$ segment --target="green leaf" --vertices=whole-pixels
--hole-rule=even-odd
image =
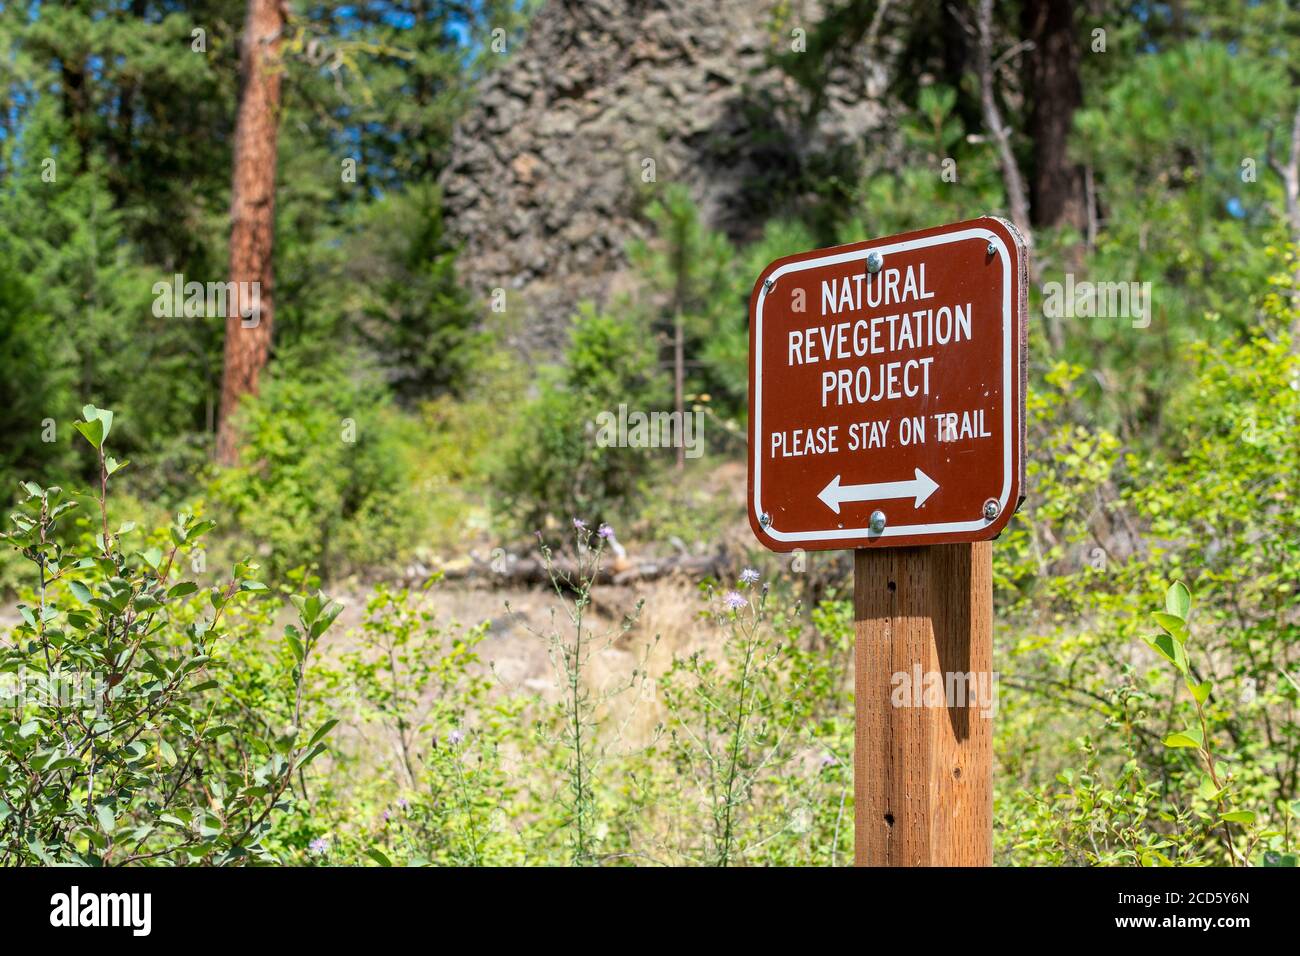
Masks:
[[[388,857],[377,848],[371,847],[366,850],[366,854],[377,863],[381,866],[391,868],[392,864]]]
[[[1186,622],[1190,610],[1191,598],[1189,590],[1182,582],[1175,582],[1168,590],[1166,596],[1166,609],[1168,613]]]
[[[92,404],[86,404],[82,410],[83,418],[88,422],[95,420],[102,422],[102,430],[103,438],[106,439],[111,428],[113,417],[113,412],[107,409],[100,409]]]
[[[160,602],[151,596],[143,593],[136,596],[134,603],[136,610],[140,612],[146,612],[157,608],[161,606]]]
[[[33,766],[40,765],[40,768],[46,771],[52,771],[66,769],[80,769],[84,763],[76,755],[61,755],[57,750],[45,753],[43,764],[39,757],[33,761]]]
[[[1154,650],[1177,668],[1183,674],[1187,674],[1187,660],[1185,651],[1182,644],[1170,635],[1165,634],[1153,639],[1145,639],[1147,644]]]
[[[318,638],[328,629],[343,610],[343,605],[325,598],[322,593],[324,601],[322,608],[311,624],[310,633],[313,638]]]
[[[1180,732],[1175,732],[1165,737],[1163,742],[1166,747],[1175,748],[1201,748],[1203,744],[1203,737],[1200,729],[1193,728]]]
[[[95,804],[95,813],[101,827],[106,833],[112,833],[116,826],[115,816],[111,808],[104,804]]]
[[[82,434],[91,445],[97,449],[101,447],[104,436],[103,427],[102,423],[98,419],[94,419],[86,422],[74,422],[74,426],[78,432]]]
[[[152,547],[143,552],[140,552],[140,556],[150,568],[157,570],[163,558],[163,552],[158,547]]]
[[[304,767],[327,749],[323,744],[318,744],[296,763],[295,769],[300,769]]]
[[[1152,617],[1159,626],[1181,642],[1185,641],[1187,630],[1186,623],[1182,618],[1162,612],[1154,612]]]
[[[1247,825],[1254,823],[1256,816],[1254,812],[1250,811],[1230,811],[1221,814],[1220,819],[1224,821],[1239,823]]]
[[[87,603],[91,600],[92,595],[88,587],[81,582],[73,580],[69,582],[70,589],[80,602]]]
[[[318,743],[323,738],[340,722],[337,718],[328,720],[314,733],[307,746],[311,747]]]
[[[198,586],[194,582],[184,581],[173,586],[167,593],[169,598],[173,598],[185,596],[193,593],[198,590]]]
[[[56,518],[70,510],[77,508],[80,502],[74,501],[69,501],[58,505],[49,511],[51,519]]]
[[[1267,867],[1297,867],[1298,861],[1297,854],[1291,853],[1280,854],[1272,851],[1264,852],[1262,866]]]
[[[1198,704],[1204,704],[1210,694],[1212,687],[1212,682],[1207,680],[1195,685],[1189,679],[1186,683],[1189,690]]]
[[[1215,786],[1213,780],[1207,775],[1203,776],[1197,788],[1197,792],[1204,800],[1209,801],[1217,800],[1220,794],[1220,790]]]

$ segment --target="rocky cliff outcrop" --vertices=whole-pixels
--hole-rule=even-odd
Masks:
[[[462,277],[475,293],[488,301],[494,289],[504,289],[518,345],[528,352],[558,349],[577,301],[604,301],[626,281],[625,244],[644,230],[637,208],[657,186],[674,181],[687,183],[707,223],[741,240],[750,238],[770,212],[772,197],[795,175],[808,155],[839,145],[861,143],[879,129],[884,116],[875,96],[885,83],[882,69],[865,62],[829,85],[827,105],[810,124],[800,117],[803,92],[771,62],[773,53],[790,51],[795,29],[816,22],[816,4],[748,0],[552,0],[539,11],[520,47],[485,79],[473,108],[455,132],[450,163],[442,178],[449,228],[463,242]]]

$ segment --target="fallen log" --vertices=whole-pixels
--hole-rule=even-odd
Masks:
[[[550,571],[540,555],[535,552],[521,556],[499,550],[488,559],[472,552],[468,557],[430,568],[417,565],[408,569],[407,578],[424,580],[440,570],[445,581],[462,581],[494,587],[517,586],[552,586],[551,570],[567,590],[576,584],[579,571],[578,564],[570,556],[552,555]],[[636,559],[611,554],[598,571],[596,583],[622,585],[651,581],[678,575],[698,580],[710,576],[721,578],[726,573],[728,562],[725,548],[714,553],[703,555],[681,554],[658,558]]]

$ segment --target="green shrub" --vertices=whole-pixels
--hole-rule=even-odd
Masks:
[[[231,619],[264,585],[255,580],[256,564],[238,564],[227,581],[205,589],[184,578],[185,556],[213,524],[182,513],[164,533],[131,546],[132,525],[110,529],[106,496],[110,478],[126,465],[105,452],[114,414],[87,405],[75,427],[97,451],[100,480],[98,492],[65,500],[62,490],[24,483],[25,500],[4,537],[30,564],[32,583],[18,609],[23,620],[0,647],[0,672],[13,689],[0,716],[0,864],[94,865],[145,862],[224,864],[275,861],[279,857],[265,841],[277,816],[289,808],[294,777],[322,751],[333,720],[307,731],[299,718],[308,658],[341,608],[319,595],[297,598],[299,624],[284,628],[293,666],[277,675],[276,690],[293,719],[251,728],[248,721],[227,724],[224,661]],[[85,503],[96,508],[76,549],[60,546],[54,532]]]
[[[1099,735],[1087,735],[1074,743],[1083,759],[1083,768],[1058,771],[1055,785],[1042,785],[998,795],[998,855],[1021,865],[1119,865],[1134,866],[1241,865],[1296,866],[1297,856],[1292,820],[1300,811],[1300,802],[1278,795],[1254,760],[1242,761],[1242,732],[1223,700],[1216,701],[1214,681],[1205,676],[1211,664],[1196,645],[1191,621],[1192,595],[1182,583],[1167,588],[1163,610],[1152,615],[1153,628],[1141,638],[1157,659],[1172,667],[1186,692],[1185,704],[1177,687],[1166,693],[1161,667],[1144,673],[1126,668],[1125,683],[1110,703],[1104,746]],[[1162,731],[1150,728],[1158,710]]]
[[[1295,493],[1300,477],[1294,422],[1300,421],[1300,363],[1287,330],[1295,314],[1285,293],[1262,296],[1259,327],[1246,339],[1225,338],[1186,349],[1185,386],[1169,408],[1168,425],[1177,442],[1167,455],[1123,454],[1116,436],[1062,420],[1074,370],[1060,365],[1050,378],[1058,394],[1040,389],[1032,428],[1038,431],[1030,501],[993,552],[1001,600],[999,666],[1005,696],[998,723],[998,830],[1010,836],[1001,848],[1012,860],[1105,863],[1236,863],[1288,858],[1287,832],[1296,794],[1300,733],[1292,715],[1300,694],[1291,660],[1300,628],[1300,520]],[[1185,580],[1198,596],[1195,623],[1170,617],[1156,647],[1147,609],[1164,600],[1170,578]],[[1096,814],[1102,826],[1081,843],[1075,814]],[[1209,776],[1206,756],[1222,751],[1224,759]]]
[[[314,565],[330,575],[401,559],[421,539],[425,515],[417,464],[425,436],[417,421],[395,409],[378,384],[365,376],[354,377],[340,367],[306,373],[281,366],[275,370],[258,397],[246,401],[240,409],[241,465],[217,474],[208,490],[215,510],[232,518],[246,542],[255,543],[268,569],[277,577],[302,564]]]
[[[507,823],[520,812],[516,804],[517,777],[505,771],[507,756],[517,757],[529,738],[518,700],[509,694],[489,695],[495,686],[476,655],[487,626],[463,627],[439,620],[429,591],[415,593],[379,585],[366,604],[365,617],[345,650],[318,669],[320,680],[309,695],[315,707],[339,713],[343,721],[331,771],[315,784],[314,835],[329,840],[329,860],[354,862],[366,858],[384,865],[497,865],[524,862],[522,843]]]
[[[593,522],[616,521],[633,508],[657,455],[669,454],[659,449],[599,446],[596,420],[603,412],[618,416],[620,404],[639,412],[663,409],[666,391],[644,328],[630,313],[618,317],[586,305],[578,312],[563,367],[542,370],[538,396],[524,408],[503,455],[494,487],[497,513],[512,527],[528,533],[554,520],[580,515]]]

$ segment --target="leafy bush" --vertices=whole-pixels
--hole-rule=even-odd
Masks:
[[[213,524],[182,513],[162,537],[148,537],[139,549],[126,545],[135,530],[129,524],[110,531],[107,496],[110,478],[126,465],[105,452],[113,421],[113,412],[87,405],[75,427],[98,452],[99,491],[66,501],[61,488],[24,483],[25,499],[4,539],[29,562],[33,581],[19,610],[23,620],[0,647],[0,674],[14,682],[0,725],[0,862],[91,865],[145,862],[228,864],[277,860],[265,840],[277,817],[289,807],[293,779],[321,752],[333,720],[307,732],[298,719],[254,730],[246,723],[224,723],[224,654],[232,616],[265,585],[255,580],[256,564],[238,564],[226,582],[204,589],[181,575],[187,554]],[[299,622],[284,629],[294,666],[278,676],[277,694],[301,703],[308,659],[341,608],[320,594],[296,600]],[[54,533],[84,503],[98,505],[76,550],[58,545]]]
[[[522,845],[506,823],[514,806],[516,779],[504,770],[508,753],[527,741],[520,719],[522,703],[509,695],[489,696],[493,686],[475,651],[487,632],[484,624],[465,629],[438,621],[435,609],[423,600],[428,595],[379,586],[367,603],[365,616],[350,646],[318,669],[320,680],[309,695],[313,706],[323,711],[336,710],[340,701],[343,730],[330,773],[315,785],[315,837],[328,843],[328,859],[353,861],[366,857],[383,865],[498,865],[523,862]]]
[[[1291,851],[1284,837],[1294,812],[1300,751],[1293,648],[1300,633],[1300,558],[1295,489],[1300,478],[1293,423],[1300,419],[1300,363],[1287,330],[1295,314],[1286,295],[1271,293],[1260,300],[1260,325],[1249,338],[1190,347],[1186,386],[1170,407],[1169,426],[1178,443],[1169,455],[1122,454],[1118,440],[1103,430],[1057,420],[1035,443],[1046,459],[1031,464],[1035,493],[994,554],[1005,621],[1015,629],[1002,651],[1002,683],[1012,688],[998,719],[998,825],[1009,859],[1104,863],[1237,863],[1287,859]],[[1194,626],[1181,597],[1157,624],[1166,633],[1155,639],[1145,610],[1165,597],[1169,578],[1183,578],[1198,596]],[[1060,393],[1040,392],[1040,428],[1060,416],[1049,407],[1068,396],[1074,371],[1061,366],[1052,378]],[[1088,814],[1099,820],[1099,829],[1083,831]]]
[[[1187,692],[1192,713],[1156,691],[1132,683],[1119,695],[1106,731],[1116,741],[1101,749],[1089,736],[1077,742],[1086,764],[1081,770],[1064,770],[1057,774],[1058,791],[1047,786],[1000,797],[999,817],[1008,825],[999,829],[1000,850],[1016,862],[1055,865],[1238,865],[1297,866],[1297,853],[1291,819],[1300,813],[1300,803],[1259,787],[1259,767],[1222,752],[1220,740],[1240,740],[1242,733],[1226,720],[1224,706],[1213,702],[1214,682],[1204,677],[1207,662],[1190,654],[1192,597],[1180,581],[1168,587],[1163,610],[1151,615],[1161,634],[1143,637],[1143,642],[1178,674]],[[1169,732],[1154,735],[1146,728],[1151,709],[1169,711]],[[1162,745],[1166,760],[1152,767],[1144,745],[1153,735]],[[1104,754],[1120,749],[1126,757],[1118,768],[1109,767]]]
[[[241,466],[218,473],[208,490],[215,508],[230,516],[276,577],[303,563],[333,574],[402,558],[420,538],[425,525],[417,463],[424,437],[417,421],[398,412],[371,378],[346,373],[340,363],[328,369],[296,372],[280,366],[258,395],[240,408]]]
[[[513,528],[532,533],[553,514],[586,515],[593,519],[615,521],[633,507],[640,493],[640,483],[651,471],[656,449],[600,446],[596,419],[604,412],[617,417],[621,403],[631,412],[663,409],[666,395],[653,350],[647,347],[645,330],[631,313],[615,316],[585,304],[576,317],[563,366],[542,371],[537,397],[525,407],[505,450],[495,486],[497,510]]]

